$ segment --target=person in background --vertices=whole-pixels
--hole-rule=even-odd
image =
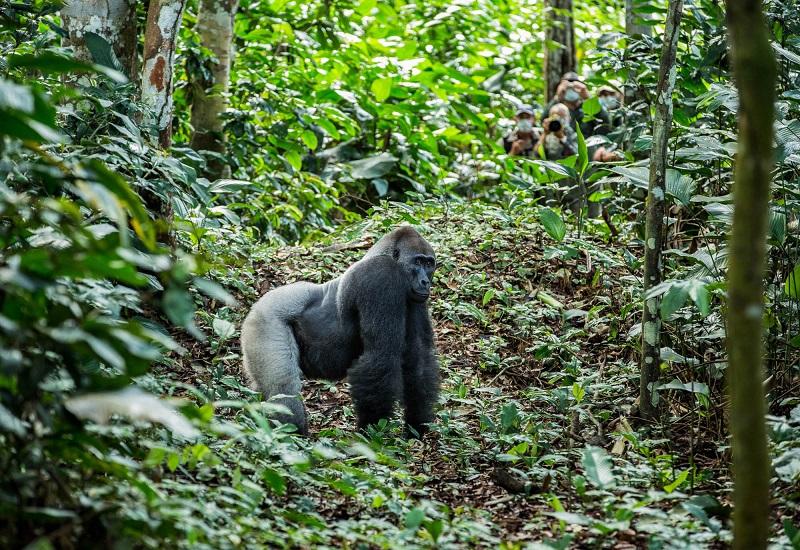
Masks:
[[[608,113],[603,110],[596,115],[594,119],[584,121],[584,113],[581,106],[590,96],[589,91],[586,85],[575,72],[569,72],[564,74],[556,89],[556,95],[548,104],[543,114],[543,118],[547,116],[551,107],[557,103],[561,103],[567,106],[570,112],[571,127],[575,130],[579,125],[582,135],[586,138],[596,134],[605,134],[610,128],[610,121],[608,117]]]
[[[502,139],[502,144],[506,153],[515,156],[530,156],[534,149],[534,145],[538,139],[537,133],[534,127],[534,113],[533,108],[529,105],[521,105],[517,110],[514,119],[516,123],[514,130]]]
[[[611,127],[615,128],[619,127],[622,123],[623,118],[620,109],[623,97],[622,93],[608,85],[602,85],[597,91],[597,97],[603,109],[609,116]]]
[[[548,160],[558,160],[576,154],[577,150],[577,136],[571,126],[570,111],[566,104],[556,103],[549,109],[547,118],[542,121],[543,130],[535,149],[537,154],[542,155]]]

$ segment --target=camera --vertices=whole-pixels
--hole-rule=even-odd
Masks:
[[[559,119],[552,119],[550,120],[549,120],[547,128],[549,132],[557,132],[561,130],[562,129],[562,125]]]

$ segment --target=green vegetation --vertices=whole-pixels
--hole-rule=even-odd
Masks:
[[[57,1],[24,0],[0,7],[0,546],[9,548],[158,547],[560,548],[581,547],[716,548],[732,543],[731,428],[728,424],[726,326],[731,326],[726,299],[737,133],[738,94],[730,70],[724,5],[708,0],[686,2],[681,22],[666,169],[663,280],[646,293],[660,303],[660,353],[652,419],[642,418],[639,398],[646,191],[666,2],[633,2],[649,32],[626,36],[624,3],[595,0],[573,5],[577,68],[592,91],[606,83],[626,92],[620,126],[605,136],[578,136],[578,154],[559,160],[511,157],[499,145],[520,102],[544,108],[543,38],[548,18],[541,3],[516,1],[294,0],[242,2],[233,20],[230,83],[219,83],[216,58],[198,21],[199,0],[178,1],[172,101],[171,131],[158,127],[139,78],[148,50],[141,32],[134,68],[101,28],[84,28],[86,58],[61,43],[80,23],[61,20]],[[435,248],[439,261],[431,307],[442,369],[443,391],[432,432],[420,440],[405,439],[399,418],[357,433],[346,383],[305,382],[312,438],[272,424],[260,395],[243,385],[238,328],[250,305],[268,289],[296,280],[327,281],[360,257],[373,240],[401,222],[416,225]],[[763,334],[767,414],[747,419],[766,426],[770,464],[768,536],[776,548],[800,548],[800,282],[798,220],[800,213],[800,13],[790,0],[762,5],[778,69],[774,129],[774,165],[768,208]],[[228,87],[212,104],[225,129],[206,128],[213,151],[198,148],[191,114],[199,88],[207,98]],[[615,162],[594,162],[591,151],[614,142],[625,155]],[[171,3],[151,1],[131,8],[142,31],[148,8]],[[601,112],[593,97],[582,108],[589,119]]]

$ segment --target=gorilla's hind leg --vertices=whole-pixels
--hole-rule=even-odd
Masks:
[[[297,312],[303,302],[305,291],[303,284],[295,284],[274,290],[266,294],[253,308],[245,320],[242,329],[241,342],[244,359],[243,366],[245,373],[256,388],[263,393],[266,399],[286,407],[290,413],[275,414],[271,417],[282,422],[294,424],[300,433],[307,435],[308,431],[305,408],[300,397],[301,384],[301,370],[299,366],[299,349],[289,321]]]

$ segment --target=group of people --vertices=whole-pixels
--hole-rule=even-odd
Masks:
[[[541,114],[541,125],[536,128],[536,114],[530,105],[519,105],[514,118],[516,125],[512,132],[501,140],[506,153],[517,156],[528,156],[556,160],[576,154],[578,148],[577,127],[585,139],[595,135],[606,134],[620,123],[620,117],[616,117],[614,111],[621,106],[622,95],[616,90],[608,86],[598,88],[597,95],[601,110],[592,117],[585,116],[582,107],[583,103],[590,98],[588,87],[575,72],[569,72],[563,76],[557,87],[555,97],[550,101]],[[620,153],[611,147],[601,146],[594,146],[589,148],[592,160],[603,162],[620,160]]]

